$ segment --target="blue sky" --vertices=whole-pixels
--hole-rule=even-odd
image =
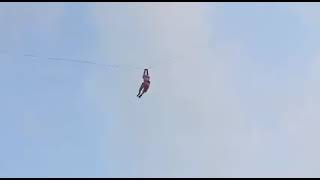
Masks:
[[[8,53],[1,53],[0,79],[2,84],[0,108],[0,137],[2,144],[0,152],[0,177],[319,177],[318,156],[320,146],[317,140],[320,98],[318,94],[319,69],[318,38],[320,4],[316,3],[0,3],[0,50]],[[151,67],[151,90],[140,99],[136,97],[143,70],[133,67]],[[48,56],[85,60],[119,66],[121,68],[109,68],[78,63],[47,61]],[[36,54],[36,58],[24,56],[24,54]]]

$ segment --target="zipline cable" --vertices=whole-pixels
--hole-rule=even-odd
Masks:
[[[46,59],[50,61],[60,61],[76,63],[89,64],[91,65],[102,66],[110,68],[125,68],[140,69],[144,69],[147,67],[140,67],[125,65],[116,65],[100,63],[95,62],[91,61],[76,59],[63,58],[57,57],[48,57],[44,58],[34,54],[24,54],[22,55],[26,57],[37,58]],[[13,55],[7,51],[3,50],[0,50],[0,54]],[[152,69],[151,65],[150,67],[149,65],[148,69]]]

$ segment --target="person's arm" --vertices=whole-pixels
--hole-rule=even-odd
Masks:
[[[148,71],[149,70],[145,69],[144,70],[143,76],[148,75]]]
[[[149,76],[148,71],[148,69],[146,69],[146,73],[148,77]]]
[[[142,77],[144,78],[146,71],[146,69],[144,69],[143,76]]]

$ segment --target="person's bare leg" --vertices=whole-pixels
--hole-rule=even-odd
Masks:
[[[143,85],[142,83],[139,89],[139,92],[137,96],[139,96],[141,92],[143,89]]]
[[[145,92],[144,90],[142,93],[143,94],[141,94],[138,96],[140,99]]]
[[[144,87],[142,94],[139,96],[138,95],[139,99],[143,94],[147,92],[148,88],[149,87]]]

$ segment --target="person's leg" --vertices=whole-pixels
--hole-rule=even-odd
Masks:
[[[147,84],[143,84],[143,89],[142,93],[139,97],[139,98],[145,93],[146,93],[149,87],[149,85]]]
[[[139,92],[137,96],[139,96],[141,92],[142,91],[144,86],[143,87],[143,83],[142,83],[139,89]]]
[[[145,92],[144,90],[138,97],[141,98],[142,96]]]

